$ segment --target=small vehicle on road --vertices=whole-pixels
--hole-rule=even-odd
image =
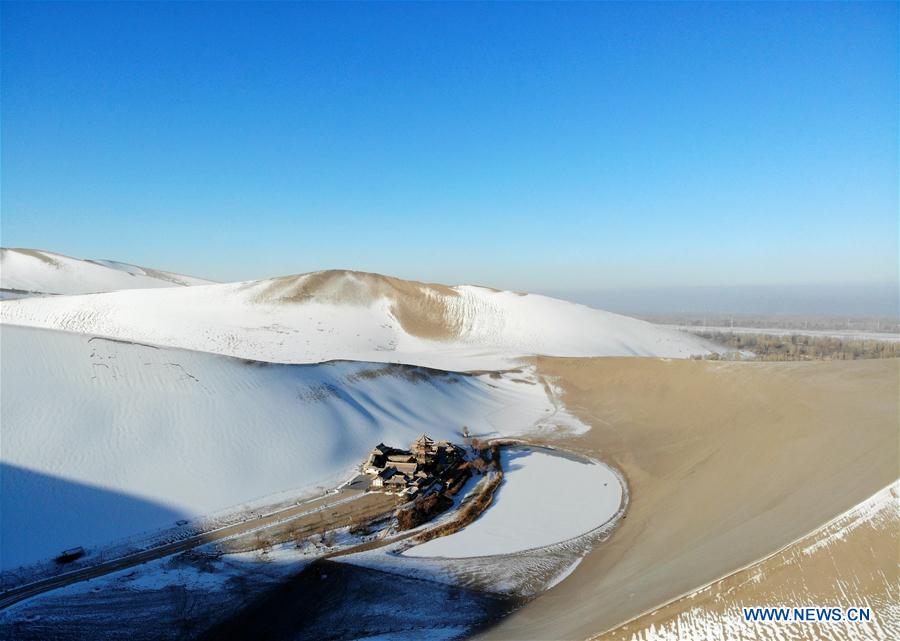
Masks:
[[[85,549],[81,546],[70,548],[65,550],[56,557],[55,560],[58,564],[68,563],[78,559],[85,555]]]

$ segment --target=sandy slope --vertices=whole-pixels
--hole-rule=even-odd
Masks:
[[[598,641],[673,641],[686,638],[738,638],[750,641],[827,638],[848,641],[900,639],[900,506],[897,501],[899,484],[895,483],[823,527],[763,561],[649,614],[598,637]],[[742,618],[742,607],[776,606],[805,607],[817,604],[839,607],[871,606],[873,619],[866,622],[771,622],[748,624]]]
[[[625,473],[631,494],[630,509],[609,541],[596,548],[564,582],[486,632],[484,639],[585,639],[751,564],[816,529],[897,479],[899,466],[897,393],[900,377],[897,360],[812,363],[724,363],[638,359],[537,359],[539,370],[562,385],[566,406],[593,427],[585,435],[564,441],[565,446],[611,462]],[[857,560],[860,572],[870,572],[879,561],[866,557]]]
[[[295,496],[347,479],[377,442],[407,445],[425,430],[435,438],[457,439],[464,424],[474,433],[512,434],[546,425],[580,425],[556,410],[544,390],[528,373],[472,376],[390,365],[342,362],[316,365],[274,365],[197,352],[152,347],[63,332],[3,325],[0,329],[0,376],[0,409],[3,428],[0,553],[3,569],[44,558],[72,545],[97,545],[150,529],[169,526],[177,519],[230,510],[289,491]]]
[[[457,371],[509,367],[514,359],[526,355],[595,356],[601,355],[685,357],[707,351],[708,343],[693,335],[660,328],[646,322],[538,295],[524,295],[478,287],[431,285],[358,272],[330,271],[261,281],[182,288],[115,292],[88,296],[14,300],[0,303],[0,320],[8,323],[73,331],[275,362],[307,363],[338,359],[409,363]]]
[[[49,294],[80,294],[140,288],[153,288],[209,284],[208,280],[107,260],[86,260],[41,250],[0,248],[0,289]]]

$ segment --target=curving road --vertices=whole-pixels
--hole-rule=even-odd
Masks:
[[[6,609],[19,602],[56,589],[125,569],[164,557],[183,552],[216,541],[229,538],[304,518],[314,518],[330,527],[339,527],[336,523],[352,516],[368,518],[392,511],[398,501],[395,497],[378,493],[365,493],[352,489],[342,488],[333,495],[317,499],[295,506],[174,542],[162,545],[87,567],[82,568],[14,588],[0,594],[0,610]]]

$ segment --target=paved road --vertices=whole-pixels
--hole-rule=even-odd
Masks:
[[[279,524],[286,520],[320,513],[346,503],[371,495],[363,493],[358,490],[345,488],[332,495],[306,502],[302,504],[178,541],[166,544],[91,566],[72,571],[15,588],[0,594],[0,611],[24,600],[55,589],[138,565],[167,556],[183,552],[214,541],[232,537]]]

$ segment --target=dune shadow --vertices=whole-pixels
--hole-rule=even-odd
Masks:
[[[91,547],[113,543],[124,536],[172,526],[187,515],[175,508],[136,496],[35,471],[4,462],[0,464],[0,570],[5,573],[25,565],[50,560],[64,549],[81,546],[90,552]]]
[[[298,575],[263,595],[249,607],[240,610],[208,631],[200,638],[204,641],[238,640],[271,641],[346,641],[365,638],[392,639],[398,641],[427,638],[437,640],[460,638],[488,626],[514,608],[520,602],[513,598],[349,564],[324,560],[315,562]]]

